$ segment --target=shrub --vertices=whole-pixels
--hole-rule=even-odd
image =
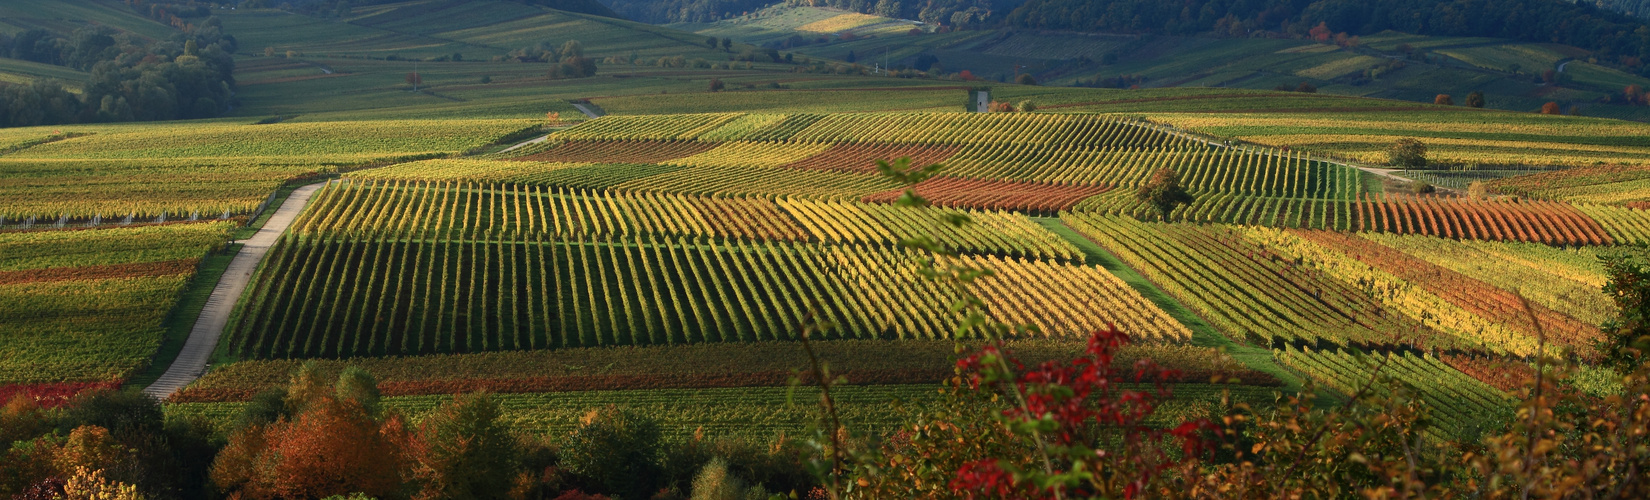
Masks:
[[[1435,187],[1429,183],[1424,181],[1415,181],[1411,183],[1411,189],[1414,194],[1427,194],[1435,192]]]
[[[1034,76],[1028,73],[1022,73],[1015,79],[1015,83],[1022,85],[1038,85],[1038,82]]]
[[[1426,146],[1418,140],[1411,138],[1403,138],[1395,142],[1388,150],[1388,165],[1404,168],[1422,168],[1428,165]]]
[[[1034,112],[1038,109],[1034,102],[1029,100],[1025,100],[1020,102],[1016,107],[1019,112],[1027,112],[1025,113]]]
[[[663,470],[659,463],[662,453],[662,432],[657,422],[638,413],[609,407],[593,411],[585,416],[572,433],[564,439],[560,450],[562,467],[590,489],[612,493],[627,498],[643,498],[658,489]]]
[[[1453,106],[1454,104],[1453,98],[1448,94],[1438,94],[1435,98],[1434,104],[1438,105]]]
[[[1469,93],[1466,99],[1465,104],[1466,106],[1474,108],[1483,108],[1485,105],[1485,101],[1484,94],[1479,91],[1474,91]]]
[[[722,458],[718,457],[713,459],[702,468],[692,483],[691,500],[742,500],[745,488],[740,480],[729,472],[727,463]]]

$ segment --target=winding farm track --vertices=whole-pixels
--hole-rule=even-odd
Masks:
[[[283,232],[289,227],[311,198],[325,183],[317,183],[300,187],[293,191],[259,231],[251,239],[246,240],[215,287],[191,331],[183,349],[164,374],[154,383],[143,390],[152,397],[163,399],[195,380],[202,374],[229,320],[232,310],[248,284],[259,263]]]

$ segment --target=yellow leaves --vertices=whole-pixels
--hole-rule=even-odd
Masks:
[[[774,168],[805,159],[822,152],[831,147],[830,143],[784,142],[727,142],[710,151],[686,158],[664,162],[668,164],[702,167],[759,167]]]

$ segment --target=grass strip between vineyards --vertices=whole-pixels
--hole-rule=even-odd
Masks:
[[[202,259],[194,275],[162,325],[165,331],[160,345],[147,367],[135,373],[125,382],[124,387],[147,387],[162,375],[181,352],[195,324],[217,284],[243,245],[234,243],[208,255]]]
[[[1240,345],[1216,331],[1213,327],[1135,270],[1129,267],[1107,250],[1063,223],[1057,217],[1033,217],[1036,222],[1074,244],[1083,252],[1089,265],[1095,265],[1103,268],[1126,283],[1173,318],[1189,328],[1193,333],[1191,344],[1204,347],[1222,348],[1231,356],[1252,369],[1270,374],[1283,381],[1288,392],[1297,392],[1302,388],[1303,380],[1300,376],[1277,363],[1271,351],[1267,348]]]

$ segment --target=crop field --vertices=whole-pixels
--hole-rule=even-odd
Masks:
[[[916,277],[919,255],[892,245],[889,230],[916,231],[939,215],[860,205],[694,199],[680,196],[605,196],[541,188],[346,183],[329,186],[261,270],[250,301],[233,330],[232,351],[246,357],[346,357],[350,355],[457,352],[531,348],[788,339],[811,309],[839,325],[834,334],[849,338],[948,336],[957,318],[939,308],[957,293]],[[961,264],[996,266],[1001,274],[978,284],[978,292],[1001,319],[1040,325],[1047,335],[1071,335],[1113,324],[1126,325],[1144,340],[1185,340],[1190,333],[1111,275],[1093,268],[1061,263],[1077,256],[1071,245],[1022,219],[984,214],[985,231],[940,233],[939,239],[965,244]],[[918,294],[913,300],[895,300],[885,289]],[[735,215],[711,228],[716,213]],[[806,227],[809,241],[795,241]]]
[[[1330,152],[1377,164],[1386,163],[1385,149],[1399,138],[1414,137],[1427,144],[1431,160],[1480,165],[1590,166],[1597,162],[1632,165],[1650,163],[1650,143],[1644,139],[1650,127],[1641,123],[1568,116],[1551,116],[1483,110],[1463,111],[1443,110],[1341,113],[1331,118],[1320,114],[1262,113],[1201,114],[1174,113],[1150,113],[1150,118],[1187,129],[1269,145],[1309,151]]]
[[[1513,414],[1513,400],[1507,393],[1464,374],[1437,357],[1406,352],[1401,353],[1375,354],[1361,359],[1345,351],[1288,348],[1279,354],[1279,360],[1287,366],[1309,374],[1342,394],[1351,395],[1369,385],[1378,366],[1382,375],[1395,378],[1417,389],[1421,397],[1430,410],[1436,426],[1429,430],[1433,437],[1445,439],[1472,439],[1489,430],[1490,425]],[[1386,393],[1387,388],[1377,385],[1372,390]]]
[[[1526,243],[1501,243],[1373,233],[1356,235],[1326,231],[1150,223],[1115,216],[1067,215],[1061,220],[1112,251],[1229,336],[1272,343],[1405,346],[1522,355],[1533,352],[1538,332],[1514,292],[1524,293],[1549,342],[1588,353],[1599,336],[1597,319],[1608,314],[1610,302],[1598,292],[1602,277],[1590,250],[1558,248]]]
[[[162,341],[162,323],[207,252],[221,245],[233,223],[195,223],[87,230],[58,230],[0,233],[0,337],[7,339],[0,351],[0,392],[14,386],[31,393],[58,382],[116,384],[147,364]]]
[[[1607,244],[1613,241],[1601,225],[1569,204],[1541,201],[1477,201],[1454,199],[1443,201],[1434,196],[1395,196],[1383,194],[1376,198],[1365,198],[1357,202],[1361,230],[1403,234],[1420,234],[1462,239],[1538,242],[1552,244]]]

